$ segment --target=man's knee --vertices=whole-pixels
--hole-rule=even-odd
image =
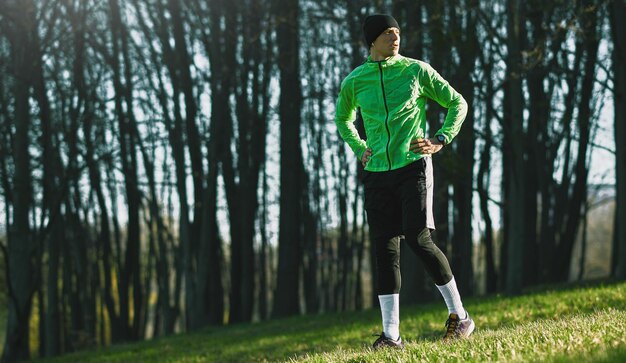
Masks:
[[[386,294],[399,293],[401,285],[400,276],[400,236],[395,237],[384,240],[379,240],[376,244],[376,255],[378,278],[378,290],[379,294]]]
[[[376,257],[379,269],[387,269],[391,270],[395,269],[399,269],[400,257],[400,236],[398,236],[382,240],[377,241],[376,246]]]
[[[422,229],[411,234],[411,239],[407,234],[407,241],[414,252],[424,263],[426,268],[436,284],[440,285],[444,284],[452,278],[452,273],[446,257],[436,244],[433,242],[430,231],[427,227]]]
[[[429,228],[423,227],[425,228],[417,228],[410,230],[406,231],[406,240],[410,247],[417,253],[431,253],[435,252],[439,249],[435,244],[432,239],[431,232]]]

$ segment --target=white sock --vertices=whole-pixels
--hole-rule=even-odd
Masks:
[[[391,294],[387,295],[378,295],[382,315],[383,331],[386,337],[391,339],[396,340],[400,337],[399,330],[399,294]]]
[[[466,313],[461,300],[454,277],[446,284],[440,286],[436,285],[444,299],[448,310],[449,314],[455,313],[462,319],[466,319]]]

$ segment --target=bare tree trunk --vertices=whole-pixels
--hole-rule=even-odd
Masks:
[[[584,48],[581,43],[576,43],[574,54],[573,68],[570,72],[570,76],[566,78],[569,91],[564,99],[564,111],[560,121],[562,125],[562,130],[559,137],[562,141],[553,144],[550,151],[550,155],[556,155],[558,148],[563,147],[563,153],[561,176],[561,184],[549,183],[542,191],[542,203],[553,209],[550,213],[542,213],[542,235],[544,243],[542,266],[543,278],[548,281],[558,281],[558,276],[554,274],[554,261],[558,258],[559,234],[567,219],[569,213],[568,209],[572,182],[571,162],[572,154],[572,144],[574,133],[571,126],[573,122],[579,90],[578,75],[582,73],[582,68],[584,61]],[[554,166],[550,166],[550,172],[554,172]],[[563,55],[564,59],[570,55]]]
[[[182,117],[182,109],[178,108],[175,115],[177,132],[181,134],[176,137],[182,142],[186,141],[186,145],[189,151],[194,189],[194,221],[190,220],[188,209],[185,213],[187,235],[183,245],[185,269],[186,301],[186,324],[188,329],[196,329],[207,324],[208,320],[204,304],[206,292],[207,266],[204,261],[208,260],[206,244],[206,239],[200,239],[201,235],[199,223],[202,219],[203,197],[204,190],[202,180],[204,176],[200,139],[196,121],[197,110],[190,68],[192,64],[187,45],[184,32],[183,16],[179,1],[167,0],[167,8],[171,17],[172,35],[175,42],[173,52],[169,54],[170,68],[170,75],[175,86],[184,96],[184,121]],[[178,172],[179,192],[183,192],[186,175],[186,167],[182,164],[182,170]],[[163,39],[161,43],[170,42],[170,39]],[[180,161],[184,163],[184,156],[179,156]],[[161,16],[162,21],[165,25],[165,17]],[[184,191],[186,199],[187,191]]]
[[[560,281],[567,281],[572,261],[572,251],[583,213],[583,208],[586,202],[587,194],[587,179],[589,170],[587,150],[589,143],[585,141],[589,139],[592,126],[594,122],[591,107],[594,102],[593,90],[595,81],[595,70],[597,59],[599,42],[597,24],[599,13],[596,7],[589,1],[583,1],[580,6],[582,26],[584,30],[582,42],[584,43],[585,53],[583,72],[584,72],[581,86],[577,120],[579,139],[577,151],[577,157],[573,175],[575,180],[567,208],[568,213],[566,223],[561,231],[557,253],[558,257],[553,265],[555,269],[553,275]]]
[[[510,294],[517,294],[521,292],[523,272],[523,247],[527,238],[525,231],[527,227],[525,219],[526,214],[524,209],[526,193],[524,182],[524,138],[519,136],[524,135],[523,124],[523,112],[524,98],[522,92],[522,43],[522,36],[525,32],[524,25],[523,5],[521,0],[507,0],[508,17],[508,36],[507,81],[505,99],[505,119],[503,151],[503,176],[505,208],[505,214],[506,274],[506,292]]]
[[[183,13],[180,6],[181,2],[177,0],[167,0],[168,9],[171,16],[172,28],[172,34],[175,41],[174,56],[176,60],[181,90],[184,95],[185,109],[185,116],[186,134],[192,169],[192,178],[194,185],[194,193],[195,205],[194,215],[199,222],[200,218],[202,205],[204,169],[202,159],[200,136],[196,122],[197,112],[197,108],[196,99],[194,93],[194,85],[191,73],[191,68],[193,64],[185,37],[185,31],[183,21]],[[192,227],[192,241],[197,234],[196,227]],[[203,287],[199,286],[198,294]],[[199,256],[200,260],[207,256]],[[192,246],[194,251],[196,246]]]
[[[40,343],[40,355],[48,357],[58,355],[61,347],[61,318],[59,314],[59,297],[60,242],[63,234],[64,219],[59,208],[66,190],[61,190],[59,183],[63,178],[63,172],[58,149],[55,145],[54,134],[55,127],[53,123],[44,75],[43,62],[43,55],[38,45],[34,75],[35,81],[34,85],[35,95],[39,105],[42,132],[43,162],[43,211],[48,217],[48,223],[41,237],[41,242],[46,244],[48,257],[47,272],[41,281],[46,281],[45,305],[43,297],[39,300],[40,312],[44,312],[42,321],[43,329],[40,330],[40,335],[43,339]]]
[[[484,131],[484,143],[480,158],[477,179],[477,189],[479,196],[480,211],[485,222],[485,230],[483,238],[483,242],[485,246],[485,265],[486,293],[494,293],[498,288],[498,272],[496,268],[496,243],[495,239],[492,219],[489,210],[489,190],[491,183],[491,156],[493,145],[493,137],[490,124],[496,117],[496,112],[493,106],[493,100],[495,96],[493,70],[494,58],[492,48],[494,44],[488,44],[486,50],[479,59],[481,67],[485,75],[485,94],[484,98],[485,102],[484,123],[482,127]]]
[[[126,242],[125,254],[119,283],[120,289],[120,312],[123,322],[128,325],[123,338],[133,340],[140,338],[141,332],[140,322],[143,317],[143,289],[140,277],[140,240],[141,236],[139,212],[140,204],[140,197],[137,178],[137,153],[134,133],[135,121],[132,98],[132,82],[130,58],[128,52],[128,35],[121,17],[121,11],[118,0],[109,0],[112,41],[113,48],[111,56],[113,72],[113,81],[115,92],[115,108],[119,131],[120,154],[124,177],[128,210],[128,231]],[[133,315],[131,319],[130,296],[132,292]]]
[[[304,241],[303,268],[305,300],[307,313],[318,313],[325,310],[325,291],[322,287],[321,280],[321,242],[322,236],[321,219],[328,209],[321,207],[325,197],[322,182],[324,171],[324,141],[327,134],[320,126],[319,122],[320,118],[319,110],[325,110],[325,92],[318,86],[321,82],[315,72],[311,72],[305,76],[308,76],[314,90],[317,95],[316,99],[308,101],[306,108],[305,117],[310,135],[311,142],[307,143],[312,160],[310,179],[308,183],[308,187],[303,189],[303,196],[305,200],[303,204],[304,222]],[[312,46],[306,48],[309,69],[317,69],[324,66],[321,59],[314,54],[316,49]]]
[[[300,289],[301,233],[301,208],[300,201],[302,181],[301,168],[302,161],[300,143],[300,133],[302,96],[299,69],[299,1],[278,0],[276,4],[275,18],[277,22],[277,39],[279,53],[282,57],[278,65],[280,73],[280,84],[279,112],[281,123],[281,133],[280,140],[281,160],[280,177],[281,193],[280,202],[278,279],[274,303],[274,316],[284,316],[297,314],[300,310],[300,302],[299,293]]]
[[[268,23],[268,14],[260,2],[256,0],[248,3],[243,1],[228,9],[240,14],[242,25],[242,55],[243,62],[237,65],[233,58],[231,66],[235,71],[237,81],[234,91],[236,105],[236,138],[232,129],[235,125],[224,124],[236,145],[237,155],[233,157],[230,146],[224,149],[222,162],[231,226],[232,257],[231,274],[232,287],[231,314],[232,321],[251,321],[253,312],[255,284],[255,263],[254,248],[255,225],[258,206],[258,185],[261,165],[264,159],[269,106],[269,85],[272,54],[269,50],[272,46],[271,36],[262,30]],[[235,158],[237,163],[232,163]]]
[[[335,193],[337,194],[339,213],[339,234],[337,238],[338,268],[338,281],[334,292],[337,303],[337,310],[341,311],[345,310],[347,281],[347,262],[350,242],[348,232],[348,187],[347,183],[337,182]],[[340,148],[337,157],[339,165],[338,164],[336,179],[340,181],[348,179],[348,169],[344,167],[348,162],[345,148]]]
[[[192,275],[193,287],[193,295],[187,300],[191,305],[187,318],[189,328],[194,329],[204,326],[209,323],[212,318],[210,312],[209,295],[211,287],[210,274],[212,268],[219,267],[220,263],[213,262],[214,267],[210,267],[206,260],[219,261],[219,257],[213,257],[215,253],[211,246],[218,242],[217,226],[209,214],[207,223],[203,223],[207,208],[214,208],[210,201],[213,196],[204,194],[213,192],[204,190],[203,181],[205,177],[202,158],[200,134],[196,123],[198,107],[194,93],[194,83],[191,73],[193,62],[188,49],[183,20],[183,11],[178,0],[168,0],[168,9],[171,15],[172,31],[175,42],[174,56],[176,63],[175,71],[178,72],[178,81],[185,100],[185,111],[186,139],[189,152],[192,170],[192,178],[194,186],[194,220],[190,224],[190,234],[188,244],[189,253],[188,258],[193,260]],[[210,163],[209,168],[215,168],[218,166]],[[213,186],[211,177],[209,186]]]
[[[552,261],[551,252],[556,244],[554,233],[552,213],[554,212],[554,172],[558,147],[561,143],[561,138],[553,136],[551,130],[558,122],[552,115],[553,110],[551,104],[555,97],[555,87],[563,73],[558,66],[559,58],[563,51],[570,52],[568,48],[563,46],[567,32],[563,28],[549,29],[545,27],[546,23],[565,21],[563,8],[567,9],[571,4],[559,4],[534,1],[527,5],[529,24],[528,47],[527,67],[529,68],[527,76],[528,94],[529,98],[527,144],[536,146],[527,149],[525,184],[527,189],[526,207],[526,218],[529,236],[524,249],[525,285],[530,285],[545,281],[549,274],[546,268]]]
[[[303,227],[303,285],[306,313],[318,313],[320,308],[319,299],[318,280],[317,275],[318,267],[317,244],[318,237],[317,224],[318,217],[312,209],[313,203],[309,197],[309,191],[313,182],[311,182],[307,188],[303,188],[302,193],[302,198],[304,202],[302,203]]]
[[[230,97],[233,86],[233,74],[235,66],[235,52],[229,51],[230,46],[237,43],[236,34],[229,30],[236,28],[236,13],[230,10],[233,4],[226,1],[216,1],[205,3],[196,0],[192,2],[196,12],[203,15],[198,20],[202,30],[200,39],[203,44],[206,54],[210,60],[212,80],[210,85],[211,89],[211,122],[209,131],[208,152],[207,156],[208,166],[208,174],[206,198],[201,235],[203,240],[208,237],[209,282],[208,280],[209,320],[212,324],[222,324],[224,319],[224,287],[222,283],[222,244],[218,233],[216,208],[217,202],[217,180],[220,166],[226,176],[224,163],[232,163],[231,142],[232,135],[227,132],[232,123],[232,111],[230,105]],[[234,246],[239,242],[239,238],[231,240],[231,262],[234,254],[242,252]],[[230,312],[231,316],[238,309],[231,306]],[[229,216],[237,213],[233,210],[229,210]],[[205,17],[208,23],[202,22]],[[231,305],[233,299],[231,295]]]
[[[214,132],[220,128],[214,126],[219,125],[219,121],[213,119],[211,126],[208,157],[209,161],[208,182],[206,194],[207,202],[205,206],[203,218],[204,221],[202,234],[208,234],[208,251],[209,279],[208,286],[209,310],[208,314],[210,323],[216,325],[221,325],[224,321],[224,289],[222,281],[222,270],[223,262],[222,242],[218,232],[217,219],[217,212],[215,207],[217,203],[218,154],[219,144],[219,133]]]
[[[31,119],[29,103],[32,78],[34,53],[33,48],[36,35],[35,14],[35,3],[31,0],[24,1],[12,1],[1,9],[11,11],[10,17],[4,19],[15,19],[9,34],[9,39],[11,46],[12,68],[14,79],[13,88],[15,131],[13,138],[13,145],[14,176],[12,182],[13,187],[11,191],[4,191],[12,194],[12,223],[8,225],[7,267],[8,301],[8,313],[2,362],[11,362],[29,359],[29,324],[36,273],[36,242],[32,234],[29,218],[33,195],[32,188],[30,144],[29,130],[31,125]]]
[[[464,122],[463,127],[455,143],[457,163],[458,167],[453,181],[454,193],[453,199],[455,212],[451,262],[457,284],[463,295],[472,295],[474,290],[473,243],[472,219],[473,203],[474,160],[476,136],[474,129],[475,122],[473,106],[475,85],[471,77],[466,76],[475,72],[478,54],[480,50],[476,32],[478,12],[478,4],[476,0],[466,0],[460,5],[464,10],[463,15],[459,20],[451,16],[452,26],[455,34],[462,34],[457,41],[460,55],[460,62],[458,66],[458,75],[453,83],[458,84],[460,92],[466,100],[470,109]]]
[[[268,250],[269,246],[267,229],[268,221],[267,222],[268,204],[267,195],[269,191],[267,180],[267,169],[265,159],[262,168],[262,199],[260,213],[260,219],[259,223],[260,227],[261,246],[260,246],[258,270],[259,270],[259,311],[261,320],[267,320],[269,317],[269,285],[268,276],[270,260]]]
[[[577,279],[578,281],[582,281],[584,277],[585,270],[585,266],[588,240],[587,241],[588,229],[588,224],[589,202],[587,201],[584,205],[584,209],[582,215],[582,225],[583,223],[581,234],[581,250],[579,260],[579,269]]]
[[[107,219],[112,227],[111,235],[108,239],[104,229],[101,233],[101,241],[104,243],[102,247],[102,264],[104,272],[104,301],[106,305],[108,314],[111,320],[111,339],[114,343],[126,340],[127,321],[124,316],[122,309],[118,309],[116,300],[120,295],[120,288],[119,283],[113,283],[120,281],[121,267],[121,233],[118,218],[114,212]],[[117,183],[113,174],[113,160],[109,159],[105,164],[106,185],[111,205],[115,205],[118,202]]]
[[[60,353],[60,338],[61,332],[60,327],[59,304],[59,269],[60,247],[59,243],[61,235],[59,232],[59,226],[54,226],[50,235],[48,246],[48,264],[46,294],[46,306],[45,323],[44,327],[45,331],[45,337],[44,356],[48,357],[56,355]]]
[[[66,238],[63,240],[62,253],[63,264],[62,275],[62,287],[63,305],[61,314],[66,320],[62,327],[64,338],[65,336],[63,351],[68,352],[75,351],[74,343],[75,339],[73,332],[78,324],[78,320],[80,305],[77,301],[75,291],[75,287],[72,280],[72,267],[69,244],[72,236],[69,232],[70,228],[66,228],[65,234]],[[63,204],[67,205],[67,197]]]
[[[614,231],[613,257],[612,275],[621,280],[626,280],[626,225],[623,221],[626,221],[626,25],[623,20],[626,15],[626,2],[622,0],[615,0],[610,3],[610,18],[614,49],[613,50],[614,115],[616,155],[616,205]]]
[[[68,194],[65,211],[67,224],[70,238],[66,246],[70,249],[71,261],[64,261],[64,269],[73,268],[74,278],[78,286],[73,292],[80,306],[80,314],[77,318],[78,323],[70,340],[77,341],[75,346],[80,349],[95,344],[97,327],[96,318],[96,297],[98,286],[97,282],[100,271],[97,267],[97,261],[93,261],[95,243],[91,243],[91,239],[84,227],[83,222],[87,218],[80,215],[81,211],[86,211],[81,195],[82,191],[78,180],[81,176],[79,131],[82,124],[93,118],[93,98],[89,99],[86,81],[86,55],[85,40],[86,24],[85,3],[76,5],[64,4],[73,31],[71,37],[73,56],[71,60],[72,70],[72,79],[74,91],[69,95],[73,101],[67,102],[69,106],[65,139],[68,146],[68,186],[64,186],[63,194]],[[58,223],[52,219],[50,223]]]
[[[193,260],[191,245],[191,229],[189,217],[189,212],[188,197],[186,183],[186,159],[184,149],[182,122],[179,115],[178,104],[176,100],[175,105],[175,114],[174,125],[168,125],[169,134],[173,157],[175,162],[176,184],[179,201],[180,210],[179,231],[179,238],[182,251],[182,273],[184,284],[185,310],[185,322],[184,326],[188,329],[194,329],[194,323],[192,318],[196,309],[196,287],[194,279]],[[173,94],[180,95],[176,90]]]
[[[160,253],[157,261],[159,286],[159,308],[163,324],[162,328],[165,333],[172,332],[179,310],[178,298],[174,298],[174,304],[170,303],[170,294],[178,296],[180,289],[180,276],[185,276],[185,309],[187,320],[198,326],[204,325],[202,315],[195,308],[203,309],[205,305],[196,303],[197,282],[195,276],[195,258],[207,261],[195,253],[194,236],[198,234],[191,226],[185,181],[186,171],[183,118],[181,114],[182,107],[179,102],[182,88],[185,99],[185,109],[187,124],[187,133],[197,135],[195,122],[196,108],[193,96],[193,85],[189,71],[189,58],[184,37],[181,33],[182,23],[180,5],[168,3],[174,30],[175,49],[171,48],[163,1],[159,2],[145,9],[156,28],[156,32],[161,41],[161,49],[166,68],[169,72],[173,91],[174,117],[170,116],[169,104],[160,70],[158,70],[158,86],[153,86],[164,112],[165,125],[168,132],[175,164],[177,189],[179,194],[180,210],[179,236],[182,248],[182,255],[179,249],[174,249],[176,265],[186,266],[177,270],[174,292],[170,292],[170,264],[169,259],[171,250],[165,240],[163,224],[159,215],[155,216],[158,230],[157,237]],[[195,191],[196,221],[200,220],[198,209],[202,204],[202,185],[197,182],[203,173],[192,162]],[[148,174],[152,174],[153,166],[141,143],[138,131],[135,127],[133,131],[142,152]],[[200,153],[200,144],[196,138],[191,137],[189,146],[193,157]],[[150,43],[150,54],[154,64],[161,64],[154,48]],[[146,37],[150,37],[150,31],[140,16],[139,23]],[[152,198],[156,198],[152,177],[148,175]],[[135,9],[140,9],[138,2],[134,1]],[[154,204],[150,209],[157,213]],[[140,324],[145,321],[145,317],[141,317]],[[148,65],[143,66],[150,72]]]
[[[170,254],[170,250],[165,242],[166,234],[166,228],[161,215],[156,187],[155,172],[154,162],[150,157],[143,143],[139,137],[139,131],[135,128],[134,132],[137,138],[139,148],[141,152],[145,169],[145,173],[148,180],[150,220],[145,223],[150,226],[151,241],[150,245],[152,251],[150,255],[155,257],[155,267],[157,274],[158,293],[157,312],[156,314],[162,324],[155,324],[155,335],[166,335],[174,332],[174,321],[178,312],[170,305],[171,288],[170,277],[171,272],[169,260]],[[151,282],[149,278],[144,286],[150,286]],[[153,144],[152,148],[154,153],[155,146]],[[147,311],[148,307],[143,308]],[[153,269],[149,267],[150,272]]]
[[[424,2],[420,2],[408,0],[393,0],[393,15],[398,21],[402,28],[402,42],[403,54],[410,57],[422,60],[424,51],[424,44],[423,39],[427,32],[422,17],[424,13]]]
[[[445,167],[438,167],[441,165],[445,165],[452,162],[452,155],[445,149],[437,155],[438,161],[434,166],[433,170],[434,182],[434,200],[433,208],[436,231],[433,235],[436,243],[449,258],[450,256],[450,240],[451,226],[449,202],[450,198],[449,188],[451,181],[451,173]],[[431,44],[447,44],[450,40],[446,37],[444,19],[446,18],[445,13],[445,4],[442,0],[433,2],[425,2],[424,9],[428,17],[429,35]],[[432,46],[429,50],[429,63],[441,72],[445,74],[449,72],[452,73],[449,64],[450,49],[440,47],[436,46]],[[432,106],[435,112],[430,112],[427,117],[429,124],[431,130],[438,130],[444,115],[444,109],[437,104],[432,102],[428,105]]]
[[[174,332],[174,326],[180,312],[176,290],[173,292],[170,274],[176,273],[175,281],[180,281],[180,276],[184,274],[183,269],[174,268],[170,260],[178,261],[180,253],[168,245],[167,229],[159,208],[154,175],[155,166],[140,143],[148,180],[150,193],[150,208],[153,221],[156,225],[156,235],[158,255],[155,263],[157,272],[158,298],[156,315],[159,323],[155,328],[156,334],[168,335]],[[182,146],[176,142],[176,135],[172,130],[172,119],[170,115],[169,104],[162,74],[160,70],[151,68],[145,61],[144,66],[147,72],[155,72],[155,77],[150,77],[150,79],[156,78],[156,84],[152,85],[154,91],[163,111],[163,118],[168,134],[175,160],[181,154],[177,148]],[[169,46],[166,27],[162,8],[147,8],[150,20],[157,24],[156,29],[157,37],[159,37],[163,46],[163,56],[166,68],[170,70],[170,74],[174,77],[173,51]],[[152,44],[148,42],[151,65],[162,64],[160,57]],[[138,16],[139,25],[146,37],[150,36],[151,32],[142,16]],[[178,93],[175,78],[171,78],[176,96]],[[134,5],[139,12],[140,6],[135,0]],[[162,14],[159,18],[154,13]],[[152,145],[153,151],[157,145]],[[138,137],[138,131],[134,130]],[[173,265],[177,265],[175,261]]]
[[[541,61],[544,57],[543,51],[546,50],[547,35],[543,25],[551,13],[550,8],[540,1],[532,1],[527,4],[528,20],[532,27],[531,35],[521,34],[532,44],[528,47],[537,49],[537,64],[529,70],[527,80],[529,91],[529,115],[527,135],[527,144],[535,145],[535,147],[526,148],[527,157],[526,166],[527,171],[524,175],[524,181],[528,197],[525,200],[525,220],[527,224],[528,239],[524,241],[524,253],[523,258],[524,272],[523,285],[531,285],[538,282],[540,269],[539,265],[540,259],[537,258],[538,251],[542,251],[541,247],[542,241],[537,238],[537,217],[538,209],[537,196],[540,184],[551,180],[551,176],[542,174],[548,161],[541,159],[549,156],[544,150],[546,146],[544,130],[547,126],[550,109],[550,97],[545,90],[547,71]]]
[[[70,304],[70,328],[68,336],[70,350],[74,351],[86,348],[95,337],[95,302],[92,298],[94,287],[91,280],[92,273],[90,260],[88,260],[87,251],[92,244],[83,228],[79,213],[83,207],[78,194],[79,190],[75,184],[65,201],[65,210],[67,211],[66,226],[67,237],[63,252],[63,268],[65,276],[64,286],[68,285],[64,292]],[[76,162],[70,160],[70,168]],[[76,158],[70,151],[71,157]]]
[[[94,138],[93,129],[93,119],[86,119],[83,123],[83,128],[86,150],[85,162],[87,164],[91,190],[95,193],[96,200],[100,211],[99,225],[99,229],[96,246],[99,255],[101,254],[98,264],[100,265],[100,273],[104,279],[101,285],[102,289],[101,293],[103,302],[103,307],[106,307],[109,316],[111,333],[114,338],[122,328],[119,315],[116,312],[113,294],[113,284],[111,275],[115,273],[114,266],[111,266],[112,254],[111,244],[112,242],[108,208],[103,189],[103,183],[96,157],[95,145],[100,141]],[[58,241],[62,240],[60,235]]]
[[[360,236],[360,230],[358,222],[361,211],[361,205],[363,187],[359,183],[355,183],[354,190],[354,200],[352,204],[352,225],[350,233],[351,245],[351,249],[349,253],[351,261],[350,272],[350,293],[348,298],[350,303],[349,305],[351,310],[358,310],[363,303],[362,294],[360,294],[361,287],[360,280],[362,251],[364,247],[364,240]]]

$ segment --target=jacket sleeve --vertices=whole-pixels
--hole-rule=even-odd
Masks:
[[[468,111],[468,107],[467,103],[460,93],[459,93],[436,71],[428,64],[423,63],[424,67],[421,73],[420,82],[422,86],[422,93],[427,97],[435,101],[448,110],[447,114],[441,129],[436,132],[435,135],[441,134],[445,136],[447,145],[457,135],[466,116]]]
[[[346,78],[342,83],[338,99],[336,105],[336,109],[335,122],[340,135],[342,138],[359,158],[361,157],[366,148],[366,144],[364,140],[361,139],[354,125],[354,122],[356,118],[356,101],[354,95],[353,82]]]

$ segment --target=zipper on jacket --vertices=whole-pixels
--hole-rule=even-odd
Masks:
[[[391,170],[391,162],[389,152],[390,141],[391,137],[389,127],[388,125],[389,113],[386,97],[383,79],[383,73],[382,64],[379,62],[378,64],[380,72],[380,78],[383,98],[385,110],[386,111],[385,124],[386,130],[388,135],[388,139],[386,147],[386,153],[388,164],[389,165],[388,170]]]

